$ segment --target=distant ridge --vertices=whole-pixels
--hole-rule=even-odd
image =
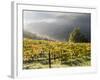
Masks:
[[[43,36],[39,34],[33,33],[26,31],[24,31],[23,36],[25,38],[27,38],[35,40],[44,40],[53,41],[57,41],[53,39],[52,39],[47,36]]]

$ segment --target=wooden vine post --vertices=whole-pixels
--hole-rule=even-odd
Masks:
[[[50,53],[50,49],[49,51],[49,55],[48,53],[49,57],[49,68],[51,68],[51,59],[50,55],[51,57]]]

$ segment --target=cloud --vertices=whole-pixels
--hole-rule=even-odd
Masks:
[[[37,24],[42,22],[50,24],[48,23],[52,23],[57,22],[57,19],[42,19],[40,20],[29,20],[26,22],[25,23],[25,24],[36,23],[37,23]]]
[[[90,27],[91,15],[88,13],[79,13],[63,12],[54,12],[38,11],[24,11],[24,29],[30,31],[28,32],[33,32],[38,33],[49,36],[56,39],[63,40],[67,38],[65,37],[68,37],[69,32],[70,32],[74,29],[72,28],[79,27],[80,27],[83,33],[86,33],[89,38],[90,36],[90,29],[91,25]]]
[[[57,20],[55,19],[54,18],[55,15],[54,14],[50,14],[49,12],[44,13],[46,12],[34,11],[24,11],[24,24],[34,23],[45,22],[46,22],[50,23]]]

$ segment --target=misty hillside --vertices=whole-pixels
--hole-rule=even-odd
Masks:
[[[24,31],[23,36],[25,38],[27,38],[35,40],[46,40],[55,41],[55,40],[50,38],[46,36],[43,36],[39,34],[33,33],[26,31]]]

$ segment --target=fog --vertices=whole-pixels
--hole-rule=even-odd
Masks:
[[[54,39],[63,41],[68,39],[70,32],[72,32],[74,28],[79,27],[80,27],[81,32],[82,32],[89,40],[91,36],[90,35],[91,27],[90,23],[91,25],[91,14],[89,13],[79,13],[63,12],[54,12],[38,11],[24,11],[23,20],[24,20],[23,22],[24,26],[23,26],[24,31],[27,31],[32,33],[39,34],[45,36],[47,36]]]

